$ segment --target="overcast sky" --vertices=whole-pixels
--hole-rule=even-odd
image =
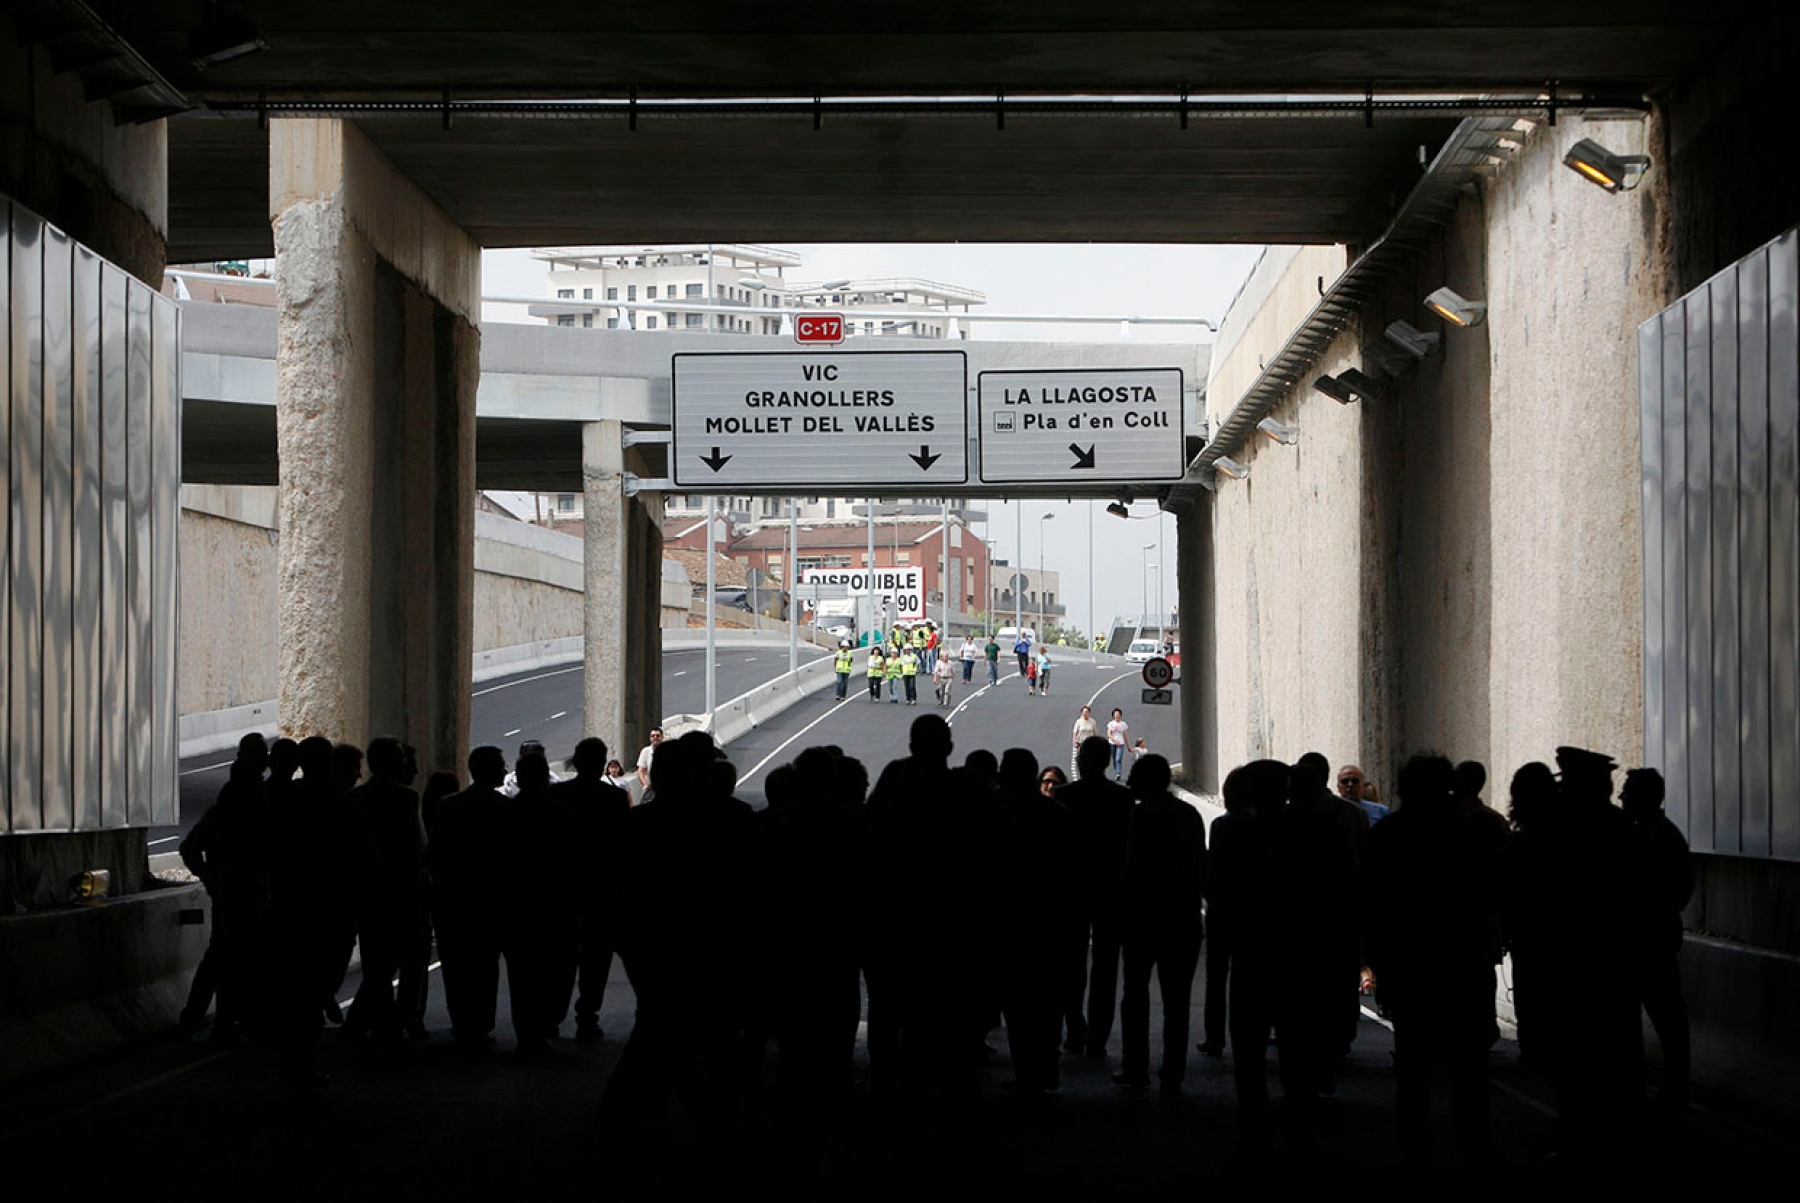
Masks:
[[[1260,253],[1256,246],[885,244],[786,245],[804,256],[804,267],[788,272],[793,280],[914,276],[985,292],[989,312],[1121,316],[1195,316],[1218,322]],[[1134,521],[1106,515],[1102,503],[1092,503],[1092,608],[1102,626],[1114,615],[1138,613],[1146,592],[1152,612],[1157,606],[1158,576],[1162,577],[1163,605],[1175,607],[1175,520],[1144,501],[1133,505]],[[1063,600],[1075,625],[1089,630],[1089,502],[986,503],[996,557],[1038,566],[1040,531],[1045,568],[1062,572]],[[982,340],[1117,342],[1123,337],[1117,324],[978,323],[969,337]],[[531,260],[526,250],[484,252],[484,295],[545,295],[545,265]],[[1212,334],[1200,326],[1137,327],[1130,336],[1139,345],[1211,340]],[[487,305],[486,320],[527,320],[519,308]]]

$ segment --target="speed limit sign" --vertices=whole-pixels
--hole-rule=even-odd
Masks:
[[[1168,660],[1158,657],[1145,662],[1142,672],[1144,683],[1153,689],[1162,689],[1174,679],[1174,669]]]

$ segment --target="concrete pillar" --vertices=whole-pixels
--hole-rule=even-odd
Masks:
[[[280,461],[279,702],[282,731],[365,744],[374,735],[393,734],[420,749],[420,769],[462,771],[469,729],[472,638],[475,404],[479,367],[479,247],[347,121],[279,118],[270,123],[270,206],[278,257],[277,433]]]
[[[1212,494],[1203,492],[1191,506],[1177,513],[1177,561],[1182,667],[1180,671],[1183,774],[1198,792],[1217,793],[1222,779],[1218,762],[1216,657],[1215,652],[1215,574]]]
[[[625,471],[648,475],[636,452],[624,447],[624,427],[619,421],[605,420],[583,426],[584,549],[584,732],[601,737],[617,757],[629,765],[661,719],[661,627],[662,496],[648,491],[631,497],[625,490]]]

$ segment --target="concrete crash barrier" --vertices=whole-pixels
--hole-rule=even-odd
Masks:
[[[719,706],[710,729],[717,744],[725,746],[802,701],[832,686],[835,680],[833,660],[829,657],[821,657]],[[665,737],[674,738],[691,730],[708,730],[706,715],[678,714],[663,718]],[[853,671],[853,680],[859,679],[865,665],[859,662]],[[867,655],[858,651],[859,658]]]
[[[169,886],[101,902],[0,918],[0,1081],[10,1082],[86,1060],[165,1034],[174,1027],[208,938],[206,896],[200,885]]]

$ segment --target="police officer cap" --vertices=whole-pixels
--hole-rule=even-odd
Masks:
[[[1555,752],[1557,763],[1564,777],[1586,777],[1611,774],[1617,767],[1616,762],[1608,755],[1582,748],[1570,746],[1560,746]]]

